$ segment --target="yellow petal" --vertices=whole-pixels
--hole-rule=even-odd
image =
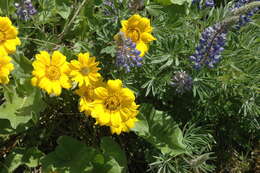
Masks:
[[[38,79],[35,77],[34,76],[31,80],[31,82],[33,86],[37,86],[38,82]]]
[[[2,31],[6,31],[12,24],[11,20],[7,17],[0,17],[0,27]]]
[[[141,38],[143,42],[148,43],[154,40],[155,40],[157,39],[150,34],[148,33],[142,33]]]
[[[138,44],[137,42],[136,49],[138,50],[142,53],[140,55],[141,57],[145,55],[145,54],[148,50],[148,45],[143,42],[139,42]]]
[[[108,89],[114,91],[119,91],[122,87],[122,81],[118,79],[116,80],[108,80],[107,85],[108,85]]]
[[[36,54],[36,60],[40,61],[42,64],[49,66],[50,64],[50,57],[49,53],[45,51],[41,51],[40,54]]]
[[[129,119],[126,123],[126,126],[129,128],[133,128],[135,124],[135,122],[138,120],[135,118],[131,118],[133,119]]]
[[[80,63],[80,62],[76,60],[72,60],[70,63],[70,65],[72,69],[72,70],[79,69],[81,68]]]
[[[99,115],[99,119],[97,120],[99,120],[99,124],[101,125],[105,125],[109,123],[111,118],[111,116],[109,112],[105,112]]]
[[[5,32],[5,36],[7,40],[14,39],[15,39],[18,33],[17,29],[13,26],[12,26]]]
[[[114,112],[113,114],[112,112],[111,118],[111,122],[112,126],[117,127],[119,127],[121,123],[122,122],[121,117],[119,112]]]
[[[57,66],[61,66],[66,62],[66,58],[63,54],[58,51],[54,51],[52,55],[52,60],[51,64]]]
[[[138,14],[136,14],[132,16],[128,19],[128,27],[136,27],[136,24],[137,26],[140,20],[141,20],[141,16]]]
[[[122,132],[122,128],[120,127],[115,127],[111,126],[110,129],[112,134],[116,133],[118,135]]]
[[[52,85],[53,93],[57,96],[59,96],[61,93],[62,89],[60,83],[57,81],[53,82],[52,81]]]
[[[127,29],[128,25],[128,21],[126,20],[122,20],[121,22],[122,28],[122,32],[125,32]]]
[[[152,29],[150,25],[150,20],[147,18],[143,18],[139,21],[138,25],[138,29],[139,28],[141,32],[151,32]]]
[[[124,98],[126,100],[129,102],[133,102],[135,99],[135,97],[133,91],[131,91],[131,90],[127,88],[123,88],[121,91]]]
[[[68,76],[64,75],[62,75],[59,80],[62,87],[66,89],[67,89],[71,88],[71,84],[69,79]]]
[[[87,53],[83,53],[85,54],[81,53],[78,55],[78,60],[80,63],[81,64],[84,66],[88,65],[89,55],[88,51]]]
[[[99,87],[94,90],[96,97],[100,99],[104,99],[104,98],[108,97],[108,92],[106,88],[103,87]]]

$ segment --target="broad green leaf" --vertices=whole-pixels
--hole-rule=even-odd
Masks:
[[[34,167],[38,166],[40,162],[39,162],[41,158],[42,158],[44,154],[36,148],[27,148],[29,149],[23,148],[16,148],[8,155],[4,164],[5,165],[2,169],[1,173],[6,173],[13,172],[21,165],[25,165],[29,167]]]
[[[121,172],[126,172],[127,162],[126,156],[124,152],[120,147],[112,138],[108,137],[103,137],[101,140],[101,147],[106,155],[111,156],[115,159],[124,170]]]
[[[98,162],[101,162],[100,157],[97,159],[96,156],[98,153],[94,148],[88,147],[80,142],[70,137],[66,136],[63,136],[58,139],[58,145],[54,151],[45,156],[41,161],[43,167],[43,171],[45,172],[52,171],[57,171],[60,173],[80,173],[91,172],[93,169],[93,164],[94,160],[99,160]]]
[[[173,155],[171,156],[176,156],[180,154],[186,153],[186,146],[183,142],[183,136],[182,132],[177,125],[176,125],[171,117],[166,115],[161,111],[158,111],[153,108],[153,106],[149,105],[143,105],[141,112],[142,116],[141,116],[133,129],[137,134],[153,144],[159,149],[160,149],[162,153],[169,154]]]
[[[10,121],[11,127],[15,129],[20,125],[26,124],[28,121],[32,119],[33,114],[34,114],[38,115],[45,107],[45,105],[41,98],[41,95],[39,90],[35,88],[28,94],[30,95],[23,95],[22,97],[15,92],[15,90],[14,89],[14,94],[11,100],[7,100],[5,103],[0,106],[0,119],[6,119]]]

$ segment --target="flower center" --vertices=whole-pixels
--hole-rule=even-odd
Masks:
[[[5,33],[2,31],[0,31],[0,43],[4,41],[5,39]]]
[[[136,28],[134,29],[129,29],[128,31],[128,35],[131,39],[134,43],[135,42],[139,41],[140,37],[140,31]]]
[[[60,77],[61,76],[59,68],[58,68],[55,66],[49,66],[46,70],[46,76],[51,80],[58,80]]]
[[[114,96],[112,96],[108,97],[105,101],[105,105],[106,109],[111,110],[109,111],[113,111],[117,110],[120,105],[120,103],[118,97]]]
[[[81,68],[81,73],[86,76],[87,75],[89,74],[90,70],[88,67],[85,67]]]
[[[92,87],[88,87],[86,91],[85,90],[84,95],[87,101],[91,102],[94,101],[94,88]]]

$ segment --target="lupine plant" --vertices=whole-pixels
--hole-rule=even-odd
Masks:
[[[144,173],[189,173],[258,172],[259,165],[260,111],[260,0],[234,0],[230,1],[210,0],[122,0],[118,1],[114,0],[1,0],[0,5],[0,173]]]

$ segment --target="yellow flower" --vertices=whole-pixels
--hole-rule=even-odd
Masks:
[[[10,57],[6,55],[5,54],[5,53],[0,51],[0,84],[7,84],[9,81],[9,77],[8,77],[10,73],[14,68],[13,64],[11,62],[11,57]]]
[[[93,107],[91,111],[91,116],[96,119],[96,123],[102,126],[110,126],[112,133],[120,134],[122,132],[126,132],[134,126],[134,122],[137,121],[136,117],[138,113],[137,109],[139,106],[135,104],[135,98],[134,94],[130,89],[126,88],[122,88],[122,80],[108,80],[106,87],[99,87],[94,90],[95,94],[95,99],[93,103],[92,102]]]
[[[136,14],[132,16],[127,20],[122,20],[121,23],[122,27],[120,31],[125,33],[126,35],[126,37],[130,38],[132,41],[136,43],[136,49],[140,51],[141,52],[140,56],[144,56],[144,55],[148,50],[148,43],[154,40],[157,40],[151,34],[151,33],[153,29],[150,24],[150,20],[149,19],[144,17],[142,18],[140,15]]]
[[[16,51],[16,46],[22,44],[17,36],[18,32],[17,30],[12,24],[11,20],[7,17],[0,17],[0,51],[2,51],[6,53],[6,54],[10,54]]]
[[[101,80],[92,85],[87,86],[85,85],[81,86],[77,91],[76,89],[76,95],[77,93],[80,97],[79,104],[79,111],[81,112],[85,112],[86,115],[90,115],[92,107],[92,103],[94,102],[95,96],[94,92],[95,88],[102,86],[104,86],[104,84]]]
[[[40,54],[36,54],[36,59],[33,63],[32,66],[33,64],[34,69],[32,73],[34,77],[31,79],[32,85],[37,86],[47,91],[48,94],[53,94],[57,96],[61,94],[62,88],[64,88],[69,89],[71,86],[68,75],[70,71],[68,63],[65,56],[58,51],[54,51],[51,58],[47,51],[41,51]]]
[[[81,87],[84,83],[84,85],[88,86],[93,84],[99,80],[101,76],[97,71],[101,69],[96,66],[100,63],[99,62],[95,62],[95,57],[90,57],[89,53],[83,53],[85,54],[80,53],[78,56],[78,60],[72,60],[70,63],[70,70],[71,68],[70,76],[71,76],[73,81],[76,81]]]

